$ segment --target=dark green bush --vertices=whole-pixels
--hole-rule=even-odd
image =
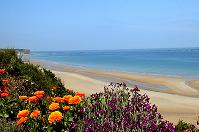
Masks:
[[[176,130],[179,132],[185,132],[183,131],[187,130],[191,132],[199,132],[199,128],[198,130],[194,125],[190,123],[188,123],[184,122],[186,121],[180,120],[176,126]]]
[[[22,62],[20,58],[18,58],[16,50],[12,49],[1,49],[0,52],[0,69],[7,69],[9,74],[5,76],[0,76],[0,79],[7,78],[11,78],[16,81],[14,81],[16,89],[16,94],[23,95],[29,95],[33,92],[37,90],[43,90],[48,93],[48,90],[54,85],[58,87],[59,89],[58,95],[59,94],[63,95],[69,92],[70,94],[74,95],[74,93],[72,91],[66,90],[64,86],[60,80],[49,70],[47,70],[38,66],[28,63],[26,63]]]
[[[14,49],[0,49],[0,68],[7,68],[11,66],[12,66],[12,64],[18,61],[22,62],[21,61],[21,59],[18,59],[16,50]]]
[[[5,118],[0,118],[0,132],[17,132],[16,127],[16,123],[17,122],[8,120]]]

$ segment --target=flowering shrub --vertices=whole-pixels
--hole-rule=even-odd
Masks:
[[[115,131],[171,131],[171,132],[176,130],[172,123],[164,120],[163,119],[160,113],[157,112],[157,107],[150,104],[149,99],[147,95],[142,95],[138,93],[139,89],[136,87],[132,89],[128,89],[125,84],[116,84],[112,83],[112,84],[104,88],[104,93],[93,94],[84,101],[82,107],[79,111],[83,116],[81,120],[74,121],[71,125],[71,130],[80,131],[102,131],[106,132]]]
[[[0,79],[0,118],[3,117],[1,118],[6,118],[10,116],[13,109],[10,105],[9,107],[10,102],[14,102],[15,101],[11,100],[12,95],[9,92],[10,86],[8,82],[10,82],[6,79],[7,80],[3,79]],[[7,74],[7,70],[3,69],[0,69],[0,78],[1,76],[3,77]]]
[[[28,63],[23,63],[20,58],[17,58],[16,50],[12,49],[7,49],[3,50],[0,50],[0,131],[14,131],[13,129],[20,131],[29,131],[33,127],[37,128],[40,123],[42,128],[46,124],[40,119],[44,119],[43,115],[47,115],[50,110],[48,109],[49,105],[52,101],[52,97],[56,97],[60,96],[69,95],[74,96],[74,92],[65,88],[60,79],[59,79],[50,71]],[[29,112],[28,116],[26,117],[17,118],[18,111],[25,110],[26,108]],[[28,124],[28,126],[24,128],[24,124]],[[67,103],[63,105],[68,105]],[[62,107],[59,108],[62,110]]]
[[[66,95],[62,97],[56,96],[58,97],[52,97],[48,95],[43,91],[37,91],[33,93],[36,96],[30,96],[30,97],[22,95],[23,96],[19,96],[19,101],[20,99],[22,106],[23,104],[23,110],[19,111],[17,115],[18,120],[17,121],[17,126],[18,130],[23,131],[29,131],[27,130],[36,131],[50,131],[69,130],[69,126],[71,122],[74,115],[76,115],[74,111],[78,108],[77,104],[81,102],[84,97],[83,95],[82,97],[78,96]],[[55,90],[52,89],[52,92],[56,92],[57,89]]]

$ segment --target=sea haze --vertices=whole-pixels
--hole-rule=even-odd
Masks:
[[[109,70],[119,71],[134,72],[155,74],[166,75],[179,76],[188,77],[199,78],[199,48],[179,48],[175,49],[143,49],[121,50],[95,50],[73,51],[32,51],[30,57],[31,59],[46,60],[69,65],[85,67],[90,68],[95,68]]]

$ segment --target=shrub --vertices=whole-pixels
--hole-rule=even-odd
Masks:
[[[45,131],[62,131],[69,130],[69,124],[73,121],[69,119],[73,118],[74,109],[76,109],[77,104],[81,102],[81,100],[85,97],[82,97],[78,96],[80,100],[74,104],[70,104],[71,100],[73,101],[77,96],[73,96],[66,95],[62,97],[51,97],[46,93],[43,91],[37,91],[30,97],[24,96],[24,95],[19,97],[21,105],[23,105],[22,109],[19,111],[16,117],[18,118],[17,121],[17,130],[22,131],[36,131],[40,132]],[[66,96],[71,98],[65,98]],[[54,92],[56,93],[56,89]]]
[[[17,122],[8,120],[5,118],[0,118],[0,131],[3,132],[13,132],[17,131],[16,127],[16,123]]]
[[[9,72],[8,73],[0,76],[0,80],[6,78],[10,78],[13,80],[12,82],[14,86],[13,86],[18,94],[23,95],[21,94],[28,95],[32,93],[37,90],[43,90],[48,93],[49,88],[52,88],[52,86],[55,86],[59,88],[59,92],[56,93],[59,94],[64,95],[67,93],[74,94],[73,92],[65,89],[63,84],[62,83],[59,78],[55,77],[55,75],[49,70],[44,69],[46,68],[41,68],[38,66],[28,63],[23,63],[20,58],[17,57],[17,52],[13,49],[1,49],[0,52],[0,69],[5,69]]]
[[[42,114],[45,115],[45,112],[49,112],[45,109],[48,105],[48,101],[41,101],[31,105],[25,101],[21,101],[19,98],[20,95],[32,96],[35,91],[40,90],[44,91],[46,94],[52,97],[57,96],[62,96],[70,94],[70,95],[74,96],[75,93],[71,90],[67,90],[64,86],[59,78],[55,77],[55,75],[49,70],[47,70],[31,64],[22,62],[20,58],[17,57],[17,52],[13,49],[1,49],[0,52],[0,131],[12,131],[16,130],[23,131],[29,131],[30,128],[35,126],[35,124],[32,126],[23,127],[23,125],[20,126],[16,128],[15,126],[16,124],[17,114],[20,110],[22,110],[26,108],[31,109],[38,108],[40,109]],[[25,122],[26,117],[22,120],[19,121],[21,122]],[[53,90],[52,87],[56,88],[56,90]],[[42,128],[45,125],[41,125]],[[14,123],[15,125],[10,125]],[[46,95],[45,98],[47,98]],[[41,122],[44,123],[46,122]]]
[[[173,124],[167,121],[163,120],[161,114],[157,112],[157,107],[150,104],[148,96],[139,94],[139,89],[136,87],[132,89],[128,89],[125,84],[116,83],[112,83],[107,87],[105,87],[103,93],[99,93],[93,94],[89,97],[84,100],[80,105],[82,106],[78,113],[80,115],[82,115],[82,120],[77,119],[71,123],[71,131],[101,131],[105,132],[114,131],[175,131]]]
[[[183,131],[192,132],[199,132],[199,129],[198,129],[193,125],[191,123],[187,123],[182,120],[180,120],[176,126],[176,130],[179,132],[185,132]]]
[[[15,49],[0,49],[0,68],[4,69],[12,66],[14,62],[15,63],[16,61],[20,61],[22,60],[17,58],[17,53]]]

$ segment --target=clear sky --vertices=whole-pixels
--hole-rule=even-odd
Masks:
[[[0,0],[0,48],[8,47],[15,48],[28,48],[32,50],[62,50],[107,49],[123,49],[146,48],[157,48],[180,47],[199,47],[199,0]]]

